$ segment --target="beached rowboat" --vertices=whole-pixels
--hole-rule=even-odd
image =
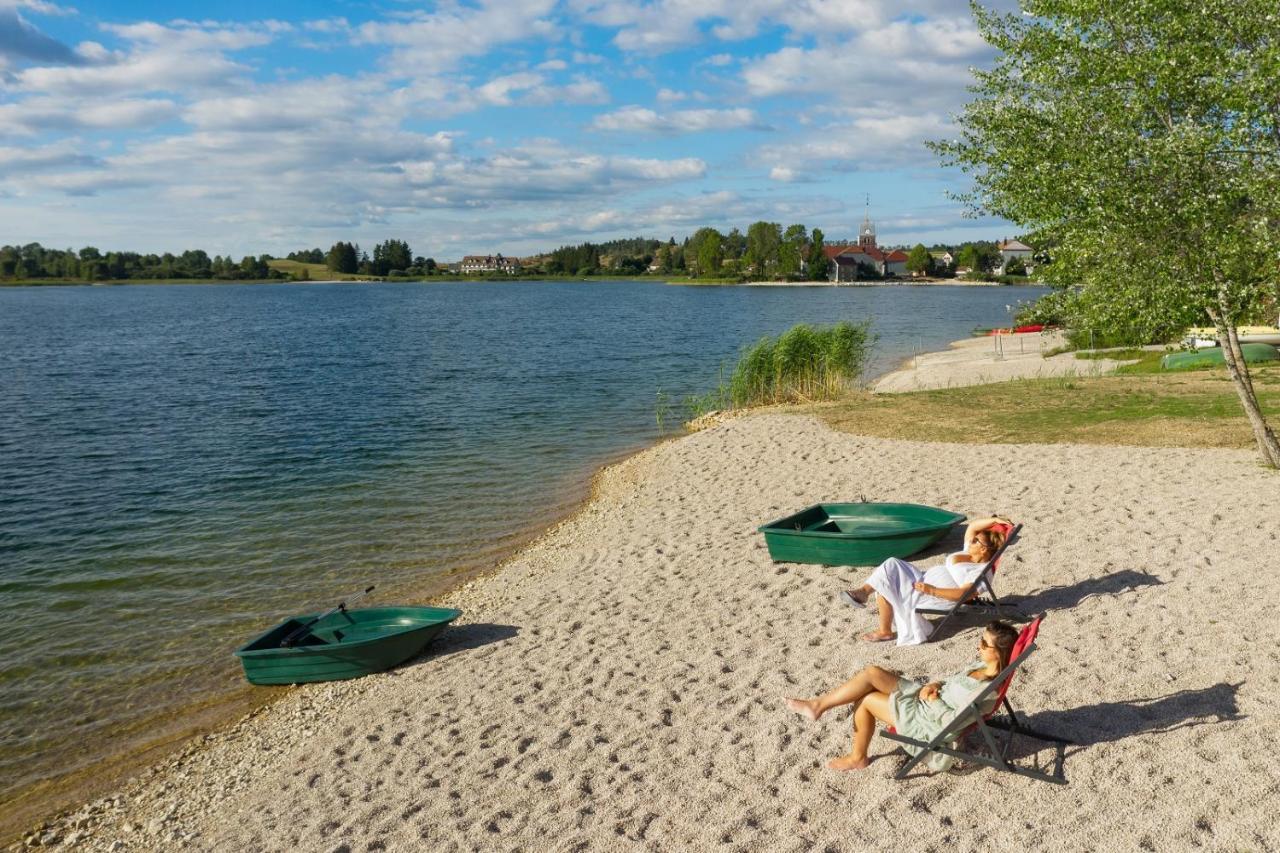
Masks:
[[[1280,346],[1280,328],[1267,326],[1242,326],[1237,329],[1238,338],[1241,344],[1253,343]],[[1184,343],[1198,349],[1214,348],[1219,346],[1216,329],[1209,327],[1190,328],[1184,338]]]
[[[349,679],[388,669],[415,656],[452,621],[462,614],[458,609],[400,606],[336,611],[323,617],[297,638],[293,645],[282,646],[283,642],[319,614],[310,614],[294,617],[274,627],[236,651],[248,680],[254,684],[290,684]]]
[[[907,557],[933,544],[966,516],[938,508],[916,504],[860,502],[819,504],[757,528],[764,535],[771,558],[776,561],[858,566],[876,565],[888,557]]]
[[[1224,357],[1220,347],[1189,352],[1171,353],[1161,357],[1161,367],[1165,370],[1185,370],[1224,365]],[[1241,344],[1241,350],[1246,362],[1250,364],[1280,360],[1280,353],[1275,346],[1259,343]]]

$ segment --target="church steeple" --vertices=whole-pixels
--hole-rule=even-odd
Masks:
[[[875,227],[869,216],[869,196],[868,194],[864,215],[864,219],[859,231],[859,237],[858,242],[860,247],[873,249],[877,247]]]

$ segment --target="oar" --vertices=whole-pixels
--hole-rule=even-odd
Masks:
[[[327,617],[339,611],[344,611],[349,603],[353,603],[364,597],[375,589],[375,585],[371,585],[361,592],[354,596],[348,601],[344,600],[331,609],[312,619],[304,625],[296,629],[280,642],[280,647],[291,647],[296,641],[306,634],[310,627]]]

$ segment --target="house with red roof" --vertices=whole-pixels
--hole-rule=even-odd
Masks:
[[[824,246],[824,253],[830,262],[829,280],[837,283],[857,280],[867,274],[858,275],[860,268],[865,267],[877,274],[885,277],[906,275],[907,252],[897,249],[886,252],[877,246],[875,227],[869,217],[865,217],[859,233],[858,243],[854,245],[840,245]]]

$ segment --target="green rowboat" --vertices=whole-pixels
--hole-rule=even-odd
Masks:
[[[1224,358],[1221,348],[1216,347],[1192,352],[1169,353],[1161,358],[1161,367],[1165,370],[1186,370],[1225,365]],[[1275,346],[1263,343],[1241,343],[1241,350],[1246,362],[1250,364],[1280,360],[1280,353]]]
[[[763,534],[773,561],[812,563],[827,565],[873,566],[890,557],[904,558],[920,551],[937,541],[957,523],[966,520],[964,515],[937,508],[917,504],[860,502],[819,504],[757,528]]]
[[[346,610],[339,610],[317,621],[293,645],[282,647],[282,642],[320,614],[310,614],[294,617],[274,627],[236,651],[249,682],[260,685],[302,683],[350,679],[391,668],[415,656],[452,621],[462,614],[459,609],[401,606]]]

